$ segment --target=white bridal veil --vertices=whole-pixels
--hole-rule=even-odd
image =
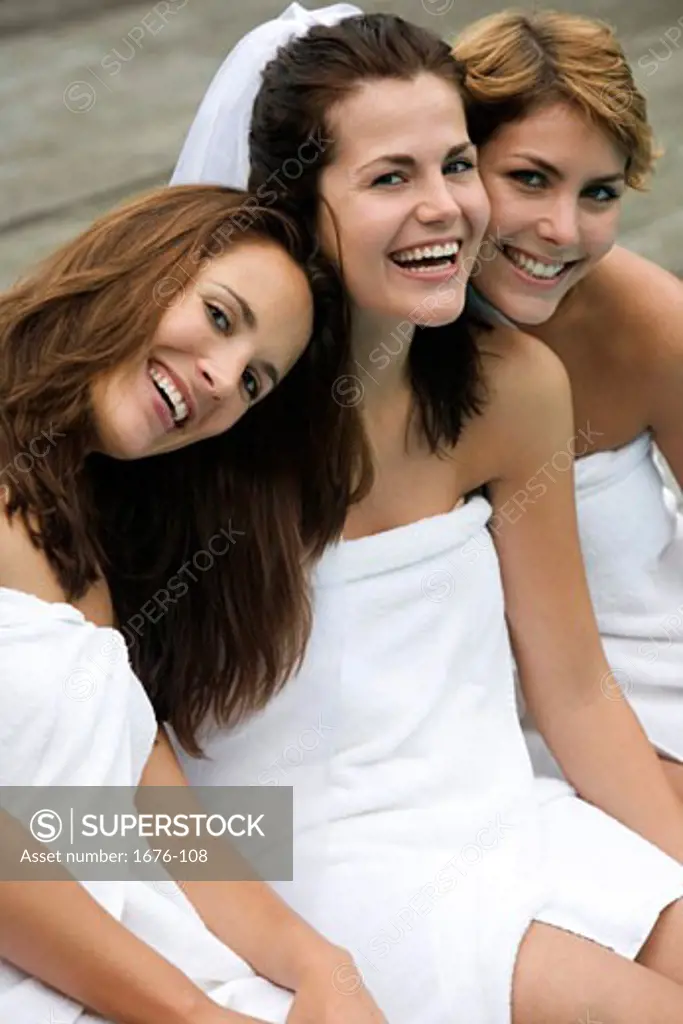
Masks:
[[[292,3],[278,18],[262,24],[247,34],[226,57],[207,90],[186,138],[171,180],[171,184],[212,183],[245,188],[248,176],[248,134],[254,101],[261,83],[262,71],[280,47],[296,36],[304,35],[313,25],[332,25],[347,17],[364,13],[359,8],[347,3],[340,3],[308,12],[298,3]]]

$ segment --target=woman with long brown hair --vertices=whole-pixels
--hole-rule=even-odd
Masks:
[[[259,681],[275,659],[287,668],[306,622],[306,603],[298,599],[307,553],[301,529],[300,459],[305,460],[311,490],[307,511],[319,522],[318,502],[328,509],[336,478],[312,470],[346,427],[327,402],[313,438],[300,411],[317,407],[311,381],[334,377],[344,360],[343,310],[336,287],[307,258],[305,240],[292,220],[243,194],[217,186],[193,186],[155,191],[103,217],[0,298],[0,434],[2,505],[0,520],[0,787],[93,787],[184,786],[182,775],[141,680],[163,707],[192,692],[173,724],[191,748],[193,716],[212,707],[221,673],[220,708],[258,708],[271,691]],[[170,880],[157,888],[139,879],[79,884],[66,874],[37,883],[10,872],[12,824],[3,813],[0,869],[0,1019],[17,1024],[108,1020],[123,1024],[230,1024],[338,1021],[366,1024],[382,1019],[360,986],[350,998],[334,981],[351,967],[348,955],[305,925],[263,882],[185,882],[182,890]],[[259,411],[268,405],[278,444],[258,423]]]
[[[234,181],[233,149],[217,142],[249,124],[250,188],[273,191],[317,233],[321,252],[341,270],[351,307],[351,366],[330,394],[363,429],[352,480],[365,486],[348,506],[337,543],[328,545],[312,572],[313,629],[300,669],[266,707],[232,729],[209,718],[200,731],[205,760],[184,759],[191,782],[293,785],[295,806],[295,880],[276,886],[299,913],[353,953],[372,991],[392,1024],[444,1024],[467,1019],[482,1024],[560,1024],[579,1019],[678,1023],[683,1016],[683,810],[627,702],[610,699],[615,687],[591,607],[578,541],[571,474],[565,472],[520,517],[512,501],[537,471],[563,451],[570,462],[574,428],[567,375],[552,351],[519,330],[494,330],[463,316],[467,282],[491,213],[467,130],[462,93],[464,70],[437,36],[389,14],[348,17],[333,25],[293,4],[278,22],[256,30],[221,69],[191,132],[183,158],[215,180]],[[571,782],[534,779],[517,712],[514,689],[513,649],[525,692],[545,737]],[[287,177],[287,163],[310,138],[325,140],[320,158]]]
[[[516,323],[558,355],[570,379],[575,422],[584,433],[576,445],[576,491],[581,544],[602,641],[619,685],[614,694],[629,700],[683,798],[683,539],[683,518],[655,460],[655,444],[665,456],[679,485],[683,485],[683,289],[681,282],[653,263],[615,244],[625,190],[646,188],[657,154],[645,104],[621,46],[608,24],[579,15],[548,11],[501,11],[467,26],[455,40],[454,52],[464,65],[468,125],[479,154],[480,172],[491,203],[491,223],[472,286],[472,307],[492,323]],[[529,724],[527,735],[537,771],[557,773],[559,769],[538,731]],[[521,513],[542,494],[547,478],[518,498]]]

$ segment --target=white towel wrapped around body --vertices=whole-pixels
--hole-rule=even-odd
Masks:
[[[621,448],[587,455],[575,461],[575,488],[581,545],[593,604],[607,658],[618,682],[612,691],[617,700],[627,696],[654,746],[669,758],[683,763],[683,514],[657,463],[657,454],[650,433],[646,431]],[[524,704],[520,697],[520,709],[534,769],[541,776],[561,777],[561,770],[530,719],[525,717]],[[490,323],[517,327],[471,285],[468,291],[468,309]]]
[[[568,929],[634,958],[664,907],[683,894],[683,868],[654,847],[575,795],[562,780],[535,780],[516,708],[513,667],[498,560],[487,525],[492,507],[477,496],[452,512],[327,549],[314,575],[314,629],[301,669],[264,710],[231,732],[207,726],[202,738],[208,759],[184,762],[194,784],[294,786],[294,881],[275,885],[292,906],[333,940],[352,950],[367,982],[391,1024],[451,1024],[456,1020],[509,1024],[513,971],[521,940],[533,919]]]
[[[0,786],[137,786],[156,734],[155,716],[141,684],[131,669],[122,637],[114,630],[96,628],[68,604],[51,604],[17,591],[0,588]],[[291,994],[254,975],[250,967],[208,931],[178,886],[170,880],[166,882],[119,881],[83,883],[103,907],[204,989],[220,1005],[277,1024],[284,1022],[292,1000]],[[102,1020],[7,962],[0,960],[0,1020],[13,1024],[35,1024],[52,1021],[62,1024],[90,1024]]]
[[[591,595],[607,658],[616,676],[615,698],[627,697],[654,746],[669,757],[683,763],[683,515],[656,464],[653,442],[647,432],[618,450],[601,452],[579,459],[575,465],[577,507],[582,548]],[[559,775],[559,769],[537,732],[528,723],[524,724],[535,769],[542,774]]]

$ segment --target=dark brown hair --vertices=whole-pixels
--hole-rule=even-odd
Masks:
[[[129,640],[132,664],[151,696],[160,718],[170,721],[187,750],[197,752],[197,727],[209,713],[227,721],[263,704],[292,671],[301,655],[310,626],[306,566],[341,529],[350,497],[349,420],[329,398],[332,383],[347,367],[345,309],[339,286],[304,255],[303,235],[285,214],[251,202],[245,193],[217,186],[192,185],[158,190],[107,214],[0,298],[0,484],[6,486],[8,517],[18,515],[54,571],[68,599],[78,599],[103,572],[111,588],[118,625]],[[316,312],[312,342],[282,384],[225,434],[176,451],[137,461],[120,461],[92,452],[91,381],[149,346],[163,312],[209,259],[252,237],[274,240],[308,269]]]
[[[526,12],[510,9],[485,17],[466,27],[453,43],[454,53],[465,68],[465,95],[469,129],[475,146],[484,146],[503,125],[520,120],[532,112],[557,101],[568,102],[615,140],[626,155],[626,183],[637,189],[643,189],[657,156],[649,123],[645,98],[637,88],[627,59],[610,26],[604,22],[580,15],[550,11]]]
[[[316,230],[320,206],[320,174],[335,159],[335,143],[330,118],[332,109],[362,83],[388,79],[408,81],[428,73],[452,85],[455,91],[462,92],[464,68],[453,56],[448,45],[435,34],[388,13],[349,17],[332,26],[318,25],[281,48],[264,70],[262,85],[255,101],[250,133],[251,172],[248,186],[261,198],[276,196],[281,206],[302,216],[312,236]],[[471,327],[473,319],[466,313],[454,323],[439,328],[417,327],[410,349],[409,366],[412,387],[423,430],[432,450],[457,443],[466,417],[481,410],[483,388],[479,353]],[[317,159],[309,158],[317,149]]]

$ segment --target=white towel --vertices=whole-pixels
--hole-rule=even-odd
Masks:
[[[628,697],[650,739],[661,752],[683,762],[683,518],[675,496],[665,485],[657,466],[651,437],[646,432],[621,449],[590,455],[576,462],[576,492],[581,542],[593,604],[607,657],[619,684],[608,695]],[[529,724],[526,729],[535,768],[541,773],[558,775],[559,769],[538,734]]]
[[[157,734],[152,707],[130,666],[122,637],[115,630],[96,628],[68,604],[50,604],[21,592],[0,588],[0,786],[136,786]],[[178,886],[170,880],[160,883],[129,881],[84,883],[91,893],[107,910],[192,979],[219,1004],[276,1024],[285,1021],[292,995],[255,976],[249,966],[208,931]],[[89,1024],[100,1019],[5,961],[0,961],[0,1020],[13,1024],[35,1024],[52,1021],[62,1024]]]
[[[452,512],[328,549],[314,574],[314,630],[301,670],[263,711],[232,732],[205,727],[206,761],[184,760],[191,780],[197,784],[284,785],[295,787],[295,881],[275,886],[304,917],[354,953],[365,979],[392,1024],[451,1024],[455,1020],[509,1024],[513,970],[522,937],[533,919],[577,932],[633,958],[666,905],[683,894],[683,869],[649,844],[574,795],[565,782],[534,779],[516,708],[512,661],[498,561],[488,529],[491,506],[478,496]]]

